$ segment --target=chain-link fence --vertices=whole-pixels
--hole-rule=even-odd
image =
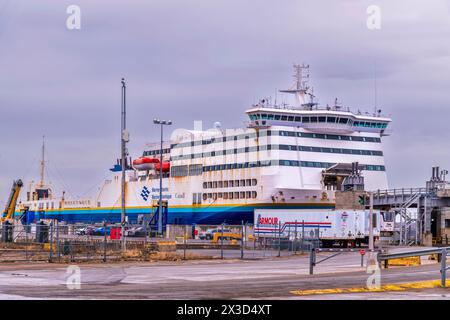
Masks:
[[[319,239],[312,237],[306,237],[300,233],[291,234],[279,231],[268,234],[256,233],[254,226],[250,224],[232,225],[223,224],[218,226],[194,225],[167,225],[166,234],[158,237],[155,231],[150,226],[140,225],[126,225],[123,237],[120,225],[104,223],[98,224],[68,224],[55,221],[41,221],[30,225],[5,222],[0,226],[0,262],[27,261],[73,262],[133,260],[132,261],[199,259],[259,259],[289,256],[308,252],[313,247],[319,247]]]

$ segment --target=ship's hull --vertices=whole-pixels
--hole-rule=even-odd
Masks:
[[[266,204],[244,205],[196,206],[189,206],[169,207],[168,212],[168,223],[188,225],[195,224],[204,224],[215,225],[223,223],[231,224],[254,223],[254,209],[281,209],[285,208],[294,209],[334,209],[334,204],[315,204]],[[121,212],[120,208],[81,208],[79,209],[38,211],[34,212],[34,219],[53,219],[70,223],[96,223],[105,221],[111,223],[119,223],[121,219]],[[128,207],[125,212],[129,223],[137,223],[139,215],[152,215],[152,207]]]

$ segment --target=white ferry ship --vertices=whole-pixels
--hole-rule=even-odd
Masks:
[[[176,129],[164,144],[163,153],[163,197],[168,203],[167,224],[209,224],[253,222],[255,209],[335,209],[335,191],[340,190],[343,179],[350,174],[351,164],[357,161],[364,177],[366,190],[387,189],[388,185],[383,154],[382,140],[392,119],[381,115],[381,110],[371,114],[351,111],[339,105],[319,107],[308,85],[309,66],[295,65],[295,83],[292,89],[280,91],[295,95],[295,105],[271,103],[265,98],[246,111],[248,122],[245,128],[224,130],[218,125],[208,131],[198,128],[194,130]],[[106,180],[95,196],[84,199],[68,199],[62,192],[58,197],[53,190],[42,182],[36,185],[29,184],[25,199],[21,199],[16,209],[17,216],[26,208],[28,221],[40,219],[56,219],[70,223],[81,222],[121,222],[121,165],[115,165],[111,179]],[[130,162],[126,169],[125,198],[127,222],[136,222],[140,215],[148,215],[155,211],[155,203],[159,198],[160,145],[149,145],[141,156]]]

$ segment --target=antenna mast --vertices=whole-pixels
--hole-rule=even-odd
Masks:
[[[309,71],[310,66],[305,64],[300,65],[298,64],[294,64],[294,73],[293,78],[294,76],[295,82],[293,88],[286,90],[280,90],[280,92],[294,94],[296,99],[297,106],[305,106],[305,104],[310,105],[310,103],[307,103],[305,97],[306,94],[309,94],[308,91],[311,88],[308,86],[310,74]],[[314,96],[310,95],[311,99]]]
[[[378,98],[377,81],[377,69],[376,60],[374,63],[374,116],[378,115],[377,114],[378,104]]]
[[[40,162],[41,167],[40,174],[40,187],[43,187],[44,185],[45,166],[45,136],[43,136],[42,151],[41,164]]]

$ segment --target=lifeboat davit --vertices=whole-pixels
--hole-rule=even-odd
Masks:
[[[163,162],[162,165],[162,171],[165,173],[170,171],[170,162],[166,161],[168,162]],[[159,172],[160,170],[160,163],[155,164],[155,168],[154,166],[156,172]]]
[[[132,164],[135,169],[141,171],[150,170],[154,169],[156,164],[160,165],[159,164],[159,159],[155,158],[147,157],[140,157],[140,158],[133,160]]]

